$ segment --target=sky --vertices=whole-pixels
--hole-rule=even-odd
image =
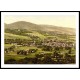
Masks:
[[[63,27],[76,28],[76,17],[73,15],[26,15],[28,16],[24,15],[6,15],[4,18],[4,22],[8,24],[19,21],[24,21],[31,22],[37,24],[45,24],[58,26]]]

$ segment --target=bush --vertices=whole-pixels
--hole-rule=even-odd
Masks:
[[[44,45],[42,49],[42,50],[47,51],[52,51],[54,49],[50,46],[48,46]]]
[[[16,64],[16,60],[14,59],[10,59],[6,61],[5,60],[5,64]]]

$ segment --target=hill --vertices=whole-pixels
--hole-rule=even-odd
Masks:
[[[13,29],[23,29],[32,30],[41,31],[52,32],[62,34],[66,34],[75,35],[75,29],[73,28],[68,28],[62,27],[51,25],[39,25],[32,23],[24,21],[20,21],[16,22],[9,24],[4,23],[6,24],[4,25],[6,30],[6,28]]]

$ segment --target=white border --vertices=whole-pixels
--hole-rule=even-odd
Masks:
[[[78,31],[79,27],[79,13],[77,12],[1,12],[1,68],[79,68],[79,29]],[[72,15],[76,16],[76,64],[46,64],[48,65],[42,64],[33,64],[35,65],[31,64],[25,64],[27,65],[21,64],[4,64],[4,16],[7,15]]]

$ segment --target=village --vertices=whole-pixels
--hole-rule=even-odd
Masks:
[[[75,44],[73,42],[69,42],[65,41],[67,42],[56,40],[50,39],[46,40],[48,39],[41,41],[41,39],[38,43],[35,39],[35,41],[28,41],[26,42],[25,40],[21,42],[21,41],[18,40],[17,44],[16,42],[15,44],[14,40],[9,41],[11,40],[6,40],[7,42],[5,43],[10,44],[13,46],[6,48],[5,47],[4,53],[5,51],[5,55],[10,55],[11,51],[12,52],[16,54],[17,57],[17,55],[20,56],[18,55],[22,56],[21,55],[25,56],[26,60],[29,55],[33,55],[36,56],[32,58],[28,58],[28,62],[27,63],[31,61],[32,64],[41,64],[45,63],[44,64],[50,63],[54,64],[52,63],[57,64],[55,63],[59,64],[57,63],[64,64],[62,63],[66,64],[71,63],[75,63],[75,54],[71,51],[74,50],[75,50]],[[18,63],[22,63],[26,64],[26,61],[25,63],[23,58],[22,61],[19,61],[16,63],[16,61],[14,62],[14,58],[13,61],[13,62],[9,60],[4,63],[15,63],[17,64]],[[17,49],[21,47],[35,47],[36,48],[28,48],[28,49],[26,48],[25,50],[23,49],[19,50],[21,49],[17,50]],[[50,60],[51,61],[46,61],[47,59],[48,57]],[[38,61],[37,62],[35,61],[34,63],[34,59]],[[11,42],[12,41],[14,42]]]

